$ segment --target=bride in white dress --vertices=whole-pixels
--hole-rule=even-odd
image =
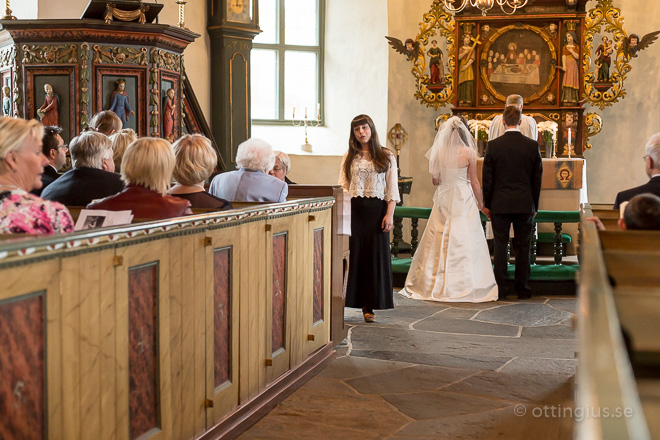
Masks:
[[[435,138],[433,145],[426,156],[429,160],[429,170],[437,187],[433,197],[433,209],[419,245],[414,255],[404,288],[400,293],[411,298],[447,302],[479,302],[494,301],[498,299],[498,291],[479,213],[483,206],[482,192],[477,177],[477,152],[475,143],[466,126],[458,117],[452,117],[442,125]]]

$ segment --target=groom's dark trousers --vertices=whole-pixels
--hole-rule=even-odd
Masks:
[[[485,156],[482,175],[484,204],[491,212],[491,219],[494,236],[494,273],[501,298],[507,294],[507,248],[510,224],[514,229],[514,246],[516,266],[515,275],[515,283],[516,291],[521,298],[529,297],[530,249],[534,215],[538,210],[542,173],[542,162],[537,141],[526,137],[516,130],[512,130],[489,142]]]

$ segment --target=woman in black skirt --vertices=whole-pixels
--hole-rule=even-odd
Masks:
[[[399,199],[397,169],[396,159],[393,153],[380,145],[375,127],[371,118],[366,115],[359,115],[352,120],[348,152],[344,155],[340,171],[339,182],[351,196],[351,217],[350,262],[346,296],[346,307],[362,308],[365,322],[375,322],[374,309],[389,309],[394,307],[390,251],[389,244],[389,233],[392,229],[394,209]]]

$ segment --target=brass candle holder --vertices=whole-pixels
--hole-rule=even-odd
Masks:
[[[292,123],[294,127],[304,126],[305,143],[301,145],[301,150],[308,152],[312,152],[312,145],[308,142],[307,127],[319,127],[321,118],[320,113],[320,104],[317,104],[317,116],[315,120],[308,119],[307,114],[307,108],[305,105],[304,116],[305,117],[296,122],[295,115],[295,105],[293,108],[292,119]]]
[[[185,12],[184,8],[187,3],[187,1],[183,0],[178,0],[175,2],[178,6],[178,18],[179,20],[178,25],[180,28],[187,29],[185,26]]]
[[[7,20],[16,20],[17,18],[12,15],[12,12],[10,8],[10,0],[5,0],[6,6],[5,14],[2,18],[2,19]]]

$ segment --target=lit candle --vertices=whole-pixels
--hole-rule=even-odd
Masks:
[[[320,120],[320,103],[317,103],[317,120]]]
[[[475,122],[474,131],[475,142],[476,141],[478,140],[478,126]]]
[[[568,131],[568,143],[570,147],[571,141],[571,128],[569,128]]]
[[[293,106],[292,119],[295,119],[295,106]]]
[[[306,120],[307,118],[307,106],[305,106],[305,111],[304,116]]]

